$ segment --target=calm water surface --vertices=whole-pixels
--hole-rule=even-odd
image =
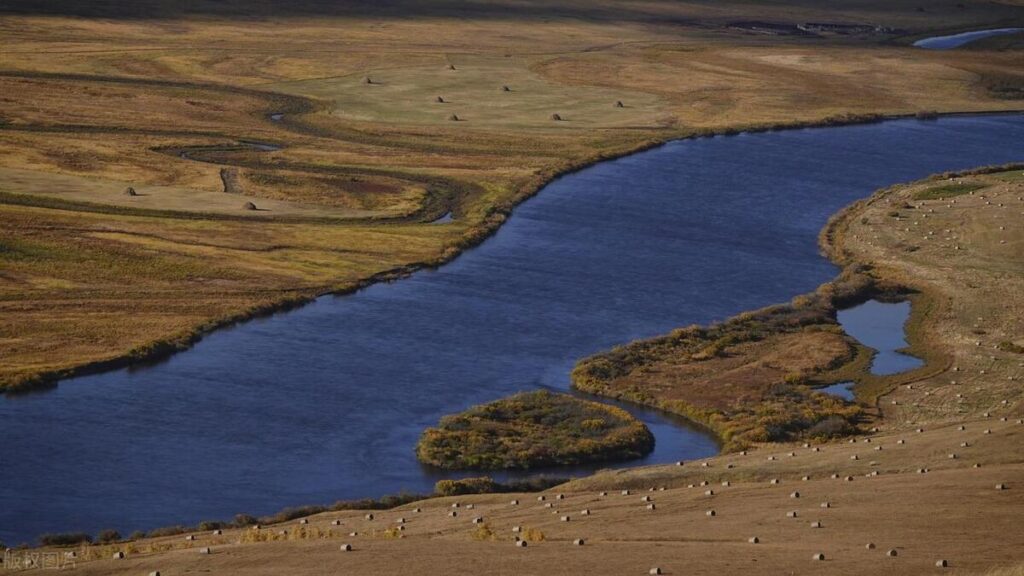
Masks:
[[[913,46],[927,49],[944,50],[954,49],[974,41],[989,37],[1016,33],[1024,31],[1024,28],[1002,28],[1000,29],[995,29],[974,31],[951,35],[926,38],[913,43]]]
[[[789,299],[830,279],[836,270],[817,253],[816,234],[832,212],[880,187],[948,169],[1024,160],[1024,118],[990,115],[754,134],[684,141],[593,167],[558,180],[520,207],[496,236],[445,267],[348,296],[323,298],[304,308],[213,333],[192,349],[156,366],[73,379],[46,393],[0,400],[0,438],[4,439],[0,477],[0,540],[19,543],[51,530],[135,529],[229,517],[238,512],[271,513],[285,506],[430,489],[438,476],[415,463],[413,448],[420,431],[442,415],[518,391],[539,388],[568,389],[568,373],[578,358],[635,338],[650,336],[692,323],[720,320],[738,312]],[[655,430],[658,447],[646,463],[707,456],[717,449],[707,436],[675,425],[656,413],[641,412]]]
[[[905,336],[905,325],[911,312],[911,303],[907,301],[896,303],[887,303],[871,300],[860,305],[837,312],[837,320],[848,334],[863,344],[877,351],[869,371],[878,375],[890,375],[910,370],[923,365],[923,360],[899,351],[908,345]]]

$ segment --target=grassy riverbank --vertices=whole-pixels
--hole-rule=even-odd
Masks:
[[[288,7],[234,0],[226,3],[191,3],[188,9],[114,2],[41,10],[33,3],[6,3],[0,12],[5,44],[0,56],[0,85],[5,98],[0,131],[0,387],[25,387],[178,351],[217,326],[449,260],[499,227],[514,205],[566,170],[682,136],[802,123],[827,123],[920,111],[1005,110],[1020,107],[977,84],[981,78],[1015,79],[1020,71],[1013,51],[934,53],[900,46],[902,33],[1007,22],[1020,17],[1014,7],[988,3],[918,12],[913,2],[819,6],[808,2],[686,4],[584,3],[571,0],[547,6],[518,7],[515,19],[501,2],[484,6],[419,3],[367,12],[355,4],[310,2]],[[901,32],[796,33],[796,24],[838,18],[874,21]],[[778,33],[764,34],[741,22],[777,22]],[[240,141],[275,143],[281,150],[255,150]],[[456,217],[449,225],[426,224],[448,211]]]
[[[447,469],[523,469],[636,459],[649,453],[654,448],[654,437],[644,424],[620,408],[545,391],[537,391],[518,394],[469,409],[458,414],[444,417],[438,427],[425,430],[417,446],[417,456],[420,462]]]

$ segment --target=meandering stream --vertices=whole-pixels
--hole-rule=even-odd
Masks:
[[[945,170],[1024,160],[1024,117],[1008,115],[893,121],[869,125],[784,131],[681,141],[562,177],[521,206],[495,236],[442,268],[342,297],[326,297],[300,309],[215,332],[191,349],[152,367],[120,370],[66,381],[50,392],[0,399],[0,438],[4,439],[0,480],[0,539],[12,545],[48,531],[118,529],[122,532],[229,517],[238,512],[266,514],[287,506],[430,489],[439,475],[416,464],[413,448],[420,431],[445,414],[518,391],[542,387],[568,389],[568,373],[578,358],[624,342],[786,300],[831,279],[836,269],[817,252],[816,235],[831,213],[878,188]],[[674,424],[658,413],[638,411],[655,429],[658,448],[644,463],[712,455],[717,447],[706,434]]]

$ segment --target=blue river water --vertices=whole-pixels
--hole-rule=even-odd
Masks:
[[[567,391],[574,361],[620,343],[787,300],[830,279],[837,270],[817,252],[816,235],[831,213],[880,187],[945,170],[1024,160],[1024,116],[996,115],[920,121],[911,119],[848,127],[793,130],[680,141],[561,177],[522,205],[494,237],[444,267],[342,297],[326,297],[299,309],[214,332],[194,347],[159,364],[76,378],[44,393],[0,399],[0,540],[13,545],[48,531],[118,529],[122,532],[229,517],[239,512],[266,514],[288,506],[430,489],[441,475],[416,463],[413,449],[419,433],[442,415],[513,393],[543,387]],[[711,438],[655,412],[639,410],[658,438],[655,453],[633,465],[708,456],[718,449]]]
[[[989,37],[1003,35],[1012,34],[1024,31],[1024,28],[1001,28],[996,29],[973,31],[950,35],[925,38],[914,42],[913,46],[926,49],[943,50],[955,49],[974,41]]]
[[[892,303],[888,303],[872,300],[848,309],[838,311],[837,319],[846,333],[876,351],[870,369],[873,374],[882,375],[889,375],[907,371],[923,365],[923,360],[900,351],[908,346],[905,337],[905,326],[910,314],[911,303],[907,301]]]

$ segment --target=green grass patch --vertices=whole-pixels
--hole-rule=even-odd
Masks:
[[[913,194],[914,200],[925,200],[944,199],[967,194],[976,190],[986,187],[986,184],[980,183],[966,182],[968,183],[960,183],[946,184],[918,191]]]
[[[473,407],[459,414],[443,417],[438,427],[426,429],[417,445],[417,455],[421,462],[448,469],[510,469],[635,459],[647,454],[654,448],[654,437],[644,424],[619,408],[544,391],[519,394],[483,405]]]

